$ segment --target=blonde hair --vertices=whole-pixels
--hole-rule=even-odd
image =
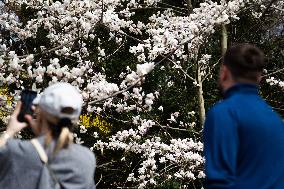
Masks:
[[[63,127],[61,130],[60,134],[57,141],[54,151],[54,155],[55,154],[59,151],[64,148],[67,148],[69,144],[73,142],[73,135],[70,131],[68,127]]]
[[[72,129],[73,125],[70,119],[67,124],[62,124],[62,120],[63,120],[64,123],[64,119],[59,119],[59,118],[52,115],[46,112],[44,112],[44,116],[48,124],[49,128],[51,132],[48,133],[45,140],[45,147],[48,147],[52,140],[52,139],[56,138],[57,140],[55,147],[53,151],[53,155],[56,155],[61,149],[66,148],[68,147],[70,143],[73,143],[73,135],[70,129]]]

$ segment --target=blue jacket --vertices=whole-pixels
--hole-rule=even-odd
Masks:
[[[205,183],[205,189],[284,189],[284,123],[278,114],[274,112],[272,108],[258,95],[258,90],[257,86],[248,84],[238,84],[226,91],[224,100],[218,103],[208,112],[205,123],[204,130],[204,154],[206,159],[205,168],[205,172],[207,176]]]

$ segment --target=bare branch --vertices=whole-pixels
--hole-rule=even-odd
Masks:
[[[134,37],[130,35],[125,33],[126,32],[120,31],[117,32],[129,38],[134,39],[134,40],[143,44],[145,44],[145,42],[144,41]]]
[[[180,128],[167,126],[159,125],[160,127],[168,129],[181,131],[190,132],[190,131],[186,129],[182,129]]]
[[[167,6],[171,8],[176,9],[187,11],[189,9],[185,8],[179,7],[168,4],[169,3],[157,2],[160,4]]]
[[[197,80],[195,79],[188,74],[186,74],[188,73],[184,70],[171,59],[169,58],[166,59],[168,60],[172,63],[179,69],[190,79],[194,82]],[[162,57],[166,57],[164,56],[162,55]]]
[[[109,55],[105,57],[105,60],[109,58],[115,54],[124,46],[125,42],[125,39],[120,46],[112,53]],[[125,35],[125,37],[126,37],[126,36]]]
[[[101,14],[100,23],[103,23],[103,16],[104,10],[103,12],[104,6],[104,0],[102,0],[102,5],[101,12],[102,10]]]
[[[112,116],[103,116],[103,115],[96,112],[92,112],[99,116],[103,118],[104,118],[108,119],[106,118],[112,119],[119,122],[126,123],[131,123],[131,121],[127,121],[118,119]]]
[[[222,58],[223,57],[219,58],[217,62],[211,66],[209,71],[204,77],[201,82],[204,82],[212,73],[214,69],[219,63]]]
[[[159,172],[161,175],[164,170],[165,173],[166,169],[168,169],[170,167],[177,166],[175,164],[171,164],[167,166],[164,167],[166,168],[161,169]]]
[[[96,188],[102,180],[102,173],[99,180],[96,184]],[[98,166],[97,165],[97,167],[98,167]]]
[[[115,163],[115,161],[112,161],[110,162],[98,165],[95,167],[99,168],[107,166],[113,163]]]
[[[62,44],[56,47],[50,49],[46,51],[39,53],[33,55],[36,56],[50,53],[59,49],[62,47],[67,46],[68,44],[73,42],[77,40],[79,38],[74,38],[76,39],[73,39]],[[25,58],[29,56],[30,55],[25,55],[21,56],[18,56],[19,59]],[[8,57],[6,57],[2,59],[6,60],[10,60],[12,58]]]
[[[280,11],[284,12],[284,9],[278,8],[280,7],[270,6],[273,8]]]
[[[152,10],[150,9],[159,10],[168,10],[168,8],[160,7],[142,7],[140,8],[132,8],[128,10],[130,11],[145,10]],[[175,12],[183,15],[185,16],[188,15],[184,13],[176,10],[174,9],[170,9]]]
[[[271,107],[275,110],[282,111],[284,111],[284,109],[283,108]]]
[[[284,68],[280,69],[279,69],[276,71],[263,75],[262,78],[268,77],[277,73],[279,73],[283,71],[284,71]],[[284,52],[281,52],[281,55],[284,56]]]
[[[284,68],[283,68],[281,69],[280,69],[276,71],[272,72],[262,76],[262,78],[267,77],[268,77],[277,73],[284,71]]]

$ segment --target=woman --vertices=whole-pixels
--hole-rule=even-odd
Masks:
[[[11,117],[6,131],[0,139],[0,189],[53,189],[57,188],[72,189],[91,189],[95,188],[94,180],[95,162],[94,154],[88,149],[82,146],[72,143],[73,139],[71,131],[74,128],[72,123],[78,120],[81,110],[83,100],[81,96],[74,87],[66,83],[58,83],[46,88],[37,103],[37,107],[35,111],[36,117],[34,121],[31,115],[26,115],[25,117],[36,137],[31,141],[24,141],[13,139],[13,136],[28,125],[17,120],[21,105],[20,101],[17,105]]]

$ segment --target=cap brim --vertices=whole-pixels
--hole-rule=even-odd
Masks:
[[[34,105],[38,105],[40,101],[40,95],[36,95],[38,96],[33,100],[32,104]]]

